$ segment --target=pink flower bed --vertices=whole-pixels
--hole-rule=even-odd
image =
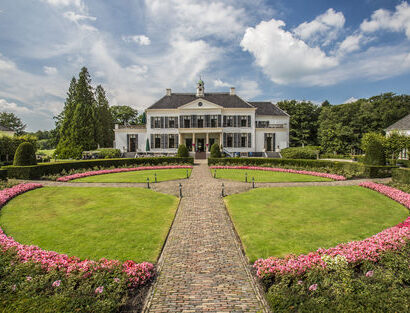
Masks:
[[[407,193],[402,191],[382,184],[379,184],[371,182],[364,182],[359,185],[376,191],[383,194],[407,207],[409,210],[410,208],[410,194]]]
[[[151,170],[172,169],[192,169],[192,166],[188,166],[176,165],[174,166],[147,166],[143,167],[127,168],[121,168],[102,170],[79,173],[58,178],[57,181],[64,182],[70,181],[71,180],[90,176],[115,173],[128,172],[134,171]]]
[[[335,180],[347,180],[344,176],[333,174],[317,172],[312,171],[298,170],[279,168],[264,167],[248,166],[212,166],[209,168],[214,169],[233,169],[254,170],[271,171],[278,172],[282,172],[308,175],[321,177],[328,178]]]
[[[271,257],[266,259],[260,259],[255,262],[253,267],[257,269],[257,274],[260,278],[278,274],[290,274],[301,275],[311,268],[316,267],[326,268],[326,263],[322,260],[322,256],[327,255],[334,257],[338,255],[345,257],[348,263],[355,263],[366,260],[376,262],[379,258],[382,252],[401,249],[410,238],[410,216],[402,223],[387,229],[371,237],[361,241],[353,241],[348,243],[340,244],[335,247],[327,249],[319,249],[306,255],[289,255],[284,258]]]
[[[393,227],[387,229],[369,238],[363,240],[340,244],[335,247],[327,249],[319,249],[306,255],[289,255],[284,258],[271,257],[266,259],[260,259],[255,262],[253,267],[257,269],[257,274],[260,278],[278,274],[291,274],[300,275],[304,273],[309,269],[313,267],[320,267],[325,268],[327,264],[323,261],[322,256],[329,255],[327,256],[335,257],[339,255],[344,257],[348,263],[356,263],[367,260],[376,262],[380,259],[380,254],[386,251],[399,250],[410,240],[410,216],[405,221]],[[410,208],[410,194],[404,192],[387,186],[370,182],[366,182],[359,184],[361,186],[375,190]]]
[[[130,285],[135,287],[146,283],[154,274],[154,267],[151,263],[145,262],[141,263],[137,263],[131,260],[123,262],[116,260],[99,259],[99,261],[85,260],[81,260],[76,257],[70,257],[64,254],[60,254],[52,251],[47,251],[33,245],[24,245],[17,242],[11,237],[6,236],[0,227],[0,247],[2,251],[6,251],[10,249],[15,249],[21,262],[25,263],[30,261],[40,263],[46,270],[58,269],[67,273],[75,271],[83,272],[85,277],[92,275],[92,273],[101,270],[111,270],[117,267],[121,267],[123,272],[129,277]],[[3,206],[7,201],[24,192],[42,187],[42,184],[33,184],[20,184],[11,188],[5,189],[0,191],[0,206]]]

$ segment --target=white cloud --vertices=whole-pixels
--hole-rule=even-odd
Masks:
[[[8,101],[4,99],[0,99],[0,111],[4,112],[23,113],[28,113],[32,111],[26,107],[22,106],[20,106],[14,102],[8,102]]]
[[[348,36],[340,43],[339,48],[339,52],[342,53],[348,53],[359,50],[360,49],[360,45],[363,38],[363,35],[361,34],[355,34],[357,35],[352,35]]]
[[[214,1],[210,2],[204,1],[200,2],[192,0],[145,0],[146,7],[151,16],[152,23],[160,24],[164,26],[164,30],[172,30],[173,33],[189,38],[200,38],[206,36],[214,36],[223,39],[231,39],[243,32],[245,27],[244,24],[246,17],[245,11],[237,5],[230,5],[220,1]]]
[[[293,29],[293,32],[300,38],[305,41],[308,41],[312,43],[317,43],[325,45],[336,39],[339,33],[343,28],[345,23],[345,19],[342,12],[335,12],[335,9],[330,8],[323,14],[316,17],[313,21],[309,22],[304,22],[300,24],[300,25]]]
[[[72,11],[68,11],[63,13],[63,16],[69,20],[73,22],[78,23],[79,21],[83,21],[87,20],[94,21],[96,20],[96,17],[86,15],[78,14]]]
[[[253,54],[256,63],[272,81],[278,84],[287,84],[291,82],[303,80],[304,76],[316,74],[326,69],[334,67],[338,65],[338,60],[334,57],[329,57],[318,47],[313,48],[308,46],[305,42],[297,38],[291,33],[284,30],[285,22],[273,19],[269,21],[263,21],[253,28],[251,27],[247,29],[241,43],[243,50],[248,51]]]
[[[239,82],[238,89],[238,93],[248,100],[253,98],[261,94],[262,92],[257,82],[252,80],[242,80]]]
[[[151,42],[150,38],[144,35],[135,35],[131,36],[121,36],[122,40],[128,43],[132,42],[136,43],[140,45],[150,45],[151,43]]]
[[[58,73],[58,72],[57,68],[53,67],[45,66],[43,68],[44,73],[48,75],[54,75]]]
[[[14,62],[11,61],[7,59],[0,53],[0,70],[3,71],[14,69],[16,67],[14,63]]]
[[[221,87],[231,87],[232,85],[230,83],[222,81],[223,80],[217,79],[215,80],[213,80],[213,85],[218,88]]]
[[[342,103],[349,103],[356,102],[358,99],[354,97],[351,97],[347,99]]]
[[[76,7],[81,10],[84,9],[84,4],[82,0],[42,0],[45,2],[53,6],[60,7],[72,6]]]
[[[370,20],[364,20],[360,26],[361,30],[366,33],[370,33],[375,32],[379,30],[386,30],[396,32],[404,32],[409,40],[410,38],[410,7],[407,2],[403,2],[396,6],[396,11],[393,13],[387,10],[383,9],[376,10],[371,16]]]

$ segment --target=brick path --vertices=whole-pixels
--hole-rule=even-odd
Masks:
[[[199,166],[195,166],[189,179],[183,185],[183,197],[169,236],[162,254],[158,263],[159,275],[147,300],[144,312],[262,312],[267,311],[264,299],[250,273],[248,265],[243,255],[238,241],[220,195],[221,190],[220,185],[211,176],[207,165],[202,162]]]

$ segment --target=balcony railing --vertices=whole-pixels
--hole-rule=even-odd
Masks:
[[[286,126],[286,124],[277,124],[262,122],[256,122],[256,128],[285,128]]]

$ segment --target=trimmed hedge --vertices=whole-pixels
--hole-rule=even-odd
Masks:
[[[8,172],[8,177],[20,179],[37,179],[43,176],[59,174],[64,170],[67,171],[74,169],[91,169],[95,167],[109,167],[113,166],[116,167],[121,166],[148,165],[178,164],[193,164],[194,158],[160,157],[154,157],[152,158],[130,158],[108,159],[89,160],[66,162],[60,162],[39,164],[31,166],[8,166],[4,167]]]
[[[281,154],[284,158],[291,159],[317,159],[317,154],[320,150],[315,150],[310,147],[290,147],[281,150]]]
[[[410,169],[408,168],[397,168],[392,170],[392,180],[395,182],[399,183],[410,184]]]
[[[18,166],[23,166],[36,165],[37,163],[36,159],[35,150],[33,144],[29,142],[24,142],[19,145],[19,146],[15,152],[13,165]]]
[[[0,169],[0,180],[7,180],[7,170],[3,169]]]
[[[208,165],[245,165],[281,167],[285,168],[290,166],[292,167],[312,169],[338,173],[342,172],[353,173],[353,177],[363,177],[374,178],[391,177],[392,169],[397,167],[395,166],[375,166],[365,165],[361,163],[346,162],[342,162],[322,160],[292,159],[257,158],[208,158]]]

